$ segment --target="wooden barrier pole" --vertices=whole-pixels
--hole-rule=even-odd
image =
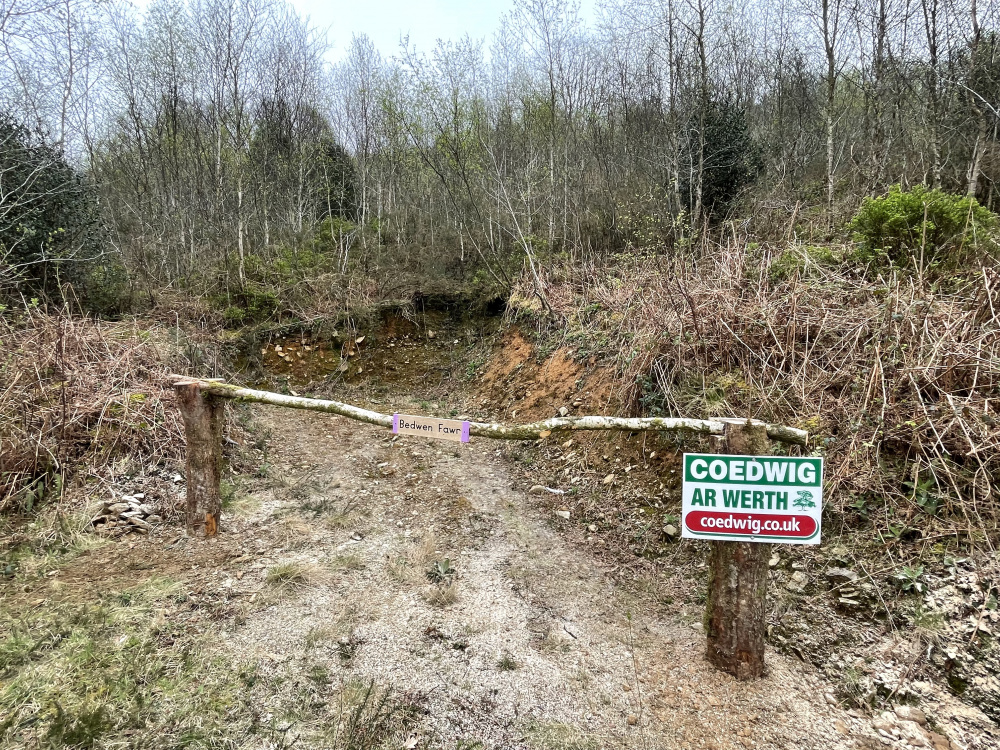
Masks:
[[[182,380],[175,383],[175,390],[184,423],[187,448],[186,463],[187,504],[186,513],[186,525],[188,533],[213,538],[219,531],[221,504],[222,446],[224,419],[224,402],[220,399],[203,394],[200,382],[193,380]]]
[[[470,421],[470,435],[477,437],[512,440],[533,440],[545,438],[553,432],[586,430],[643,431],[690,431],[708,435],[723,435],[727,423],[745,424],[747,420],[727,418],[701,419],[654,417],[631,418],[601,416],[553,417],[537,423],[510,425]],[[199,382],[204,395],[250,403],[259,403],[333,414],[384,427],[392,427],[393,415],[375,412],[340,402],[280,394],[246,388],[216,380],[205,380],[172,375],[182,382]],[[753,424],[763,424],[770,439],[805,446],[808,441],[808,433],[804,430],[776,424],[767,424],[753,420]]]
[[[707,604],[705,618],[707,641],[707,658],[716,668],[729,673],[741,680],[751,680],[764,676],[764,653],[766,626],[766,591],[770,544],[746,542],[711,542]],[[748,423],[727,423],[725,433],[725,452],[732,455],[769,455],[770,449],[766,426]]]

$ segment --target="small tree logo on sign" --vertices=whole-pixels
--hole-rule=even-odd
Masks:
[[[819,458],[802,458],[759,456],[733,456],[713,454],[685,454],[682,499],[682,537],[688,538],[797,544],[818,544],[820,540],[823,476],[823,460]]]
[[[813,500],[812,492],[805,490],[800,490],[797,497],[793,502],[793,504],[796,508],[805,509],[816,507],[816,503]]]

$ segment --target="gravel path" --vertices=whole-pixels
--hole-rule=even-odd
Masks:
[[[267,669],[291,676],[320,664],[333,679],[361,678],[419,697],[426,711],[413,740],[450,747],[521,748],[839,748],[882,747],[869,721],[831,704],[834,689],[809,666],[769,653],[770,677],[745,685],[713,670],[703,659],[704,637],[698,624],[651,619],[641,596],[618,589],[602,565],[560,530],[560,519],[539,515],[524,488],[515,486],[492,444],[484,439],[465,445],[393,437],[387,431],[335,417],[263,409],[257,416],[272,430],[272,473],[280,485],[249,503],[233,525],[258,555],[253,573],[235,585],[258,590],[270,570],[272,598],[223,640],[236,656],[261,659]],[[275,570],[300,573],[305,585],[274,586]],[[427,576],[437,565],[439,583]]]

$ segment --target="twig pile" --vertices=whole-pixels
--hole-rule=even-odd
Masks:
[[[122,456],[154,464],[183,456],[183,434],[179,415],[173,404],[174,394],[165,376],[171,368],[145,334],[127,324],[101,323],[88,319],[46,314],[29,308],[16,320],[0,318],[0,513],[39,490],[39,484],[57,477],[64,483],[83,470],[99,476]]]

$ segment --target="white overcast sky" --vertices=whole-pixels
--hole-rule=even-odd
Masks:
[[[411,44],[425,52],[431,51],[438,39],[457,40],[466,34],[472,37],[489,41],[502,16],[512,8],[512,0],[289,0],[302,15],[308,15],[316,26],[326,30],[332,49],[329,56],[332,62],[340,59],[349,45],[353,34],[367,34],[385,58],[398,53],[400,36],[409,34]],[[589,23],[593,17],[593,0],[584,0],[581,4],[581,16]]]
[[[457,41],[467,34],[474,39],[486,40],[488,46],[502,16],[512,9],[514,0],[286,0],[302,15],[310,18],[314,26],[326,32],[331,49],[327,57],[330,62],[336,62],[346,53],[354,34],[367,34],[385,58],[399,53],[401,36],[409,35],[410,44],[422,52],[430,52],[439,39]],[[580,18],[591,27],[596,17],[595,0],[580,0]],[[142,11],[151,0],[131,0]]]

